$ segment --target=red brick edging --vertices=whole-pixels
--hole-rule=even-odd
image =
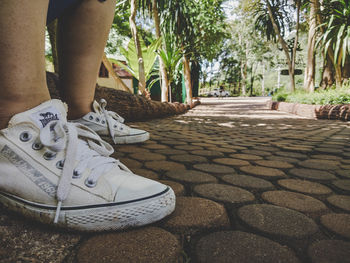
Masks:
[[[268,101],[266,105],[269,109],[273,110],[277,110],[294,114],[308,118],[324,119],[337,120],[350,121],[350,104],[332,105],[312,105],[306,104],[292,103],[272,101]]]

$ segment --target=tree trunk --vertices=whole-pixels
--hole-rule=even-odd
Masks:
[[[291,92],[294,92],[295,88],[294,75],[294,71],[292,59],[289,54],[289,51],[288,46],[286,42],[283,38],[277,25],[275,19],[273,15],[272,8],[270,3],[269,0],[266,0],[267,5],[268,9],[269,16],[271,20],[275,33],[278,37],[278,39],[281,45],[286,57],[288,65],[289,71],[290,81],[294,81],[290,83],[290,88]]]
[[[324,58],[323,67],[322,77],[321,81],[320,86],[321,89],[325,89],[333,85],[335,81],[334,76],[334,71],[332,62],[329,56],[327,54],[325,60]]]
[[[189,106],[192,102],[192,85],[191,78],[190,61],[189,59],[185,54],[183,59],[184,69],[185,80],[186,90],[186,101]]]
[[[168,90],[169,84],[166,67],[165,66],[160,56],[159,57],[159,68],[161,80],[161,102],[165,102],[169,101],[168,96]],[[156,32],[156,37],[159,39],[161,36],[160,24],[160,20],[158,10],[157,0],[152,0],[152,6],[153,16]],[[162,49],[166,50],[166,48],[164,44]]]
[[[57,40],[57,27],[58,23],[56,18],[55,20],[50,23],[47,27],[47,28],[49,35],[50,42],[52,50],[52,55],[54,68],[54,72],[58,74],[59,74],[59,63],[58,59]]]
[[[130,0],[131,12],[131,16],[130,14],[129,20],[132,36],[135,43],[136,50],[138,58],[139,70],[139,90],[143,95],[148,96],[147,92],[146,91],[146,79],[145,75],[144,64],[140,42],[135,21],[137,10],[136,0]]]
[[[241,85],[242,95],[245,96],[246,96],[246,91],[247,69],[247,63],[246,61],[242,61],[241,64],[241,76],[242,80],[241,81]]]
[[[265,96],[265,63],[263,63],[263,67],[262,80],[261,86],[262,90],[262,96]]]
[[[318,0],[311,0],[310,3],[310,7],[309,22],[308,43],[307,64],[305,70],[304,85],[304,89],[309,92],[314,92],[315,82],[315,73],[316,57],[315,53],[316,33],[317,21],[316,17],[319,9],[319,5]]]
[[[192,96],[197,97],[198,97],[199,86],[200,72],[200,66],[198,62],[196,61],[192,61],[191,66],[191,74],[192,92]]]

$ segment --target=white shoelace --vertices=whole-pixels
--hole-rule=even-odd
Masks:
[[[116,127],[122,131],[127,132],[129,128],[129,127],[123,124],[124,123],[124,119],[119,115],[115,112],[106,110],[107,103],[106,100],[102,99],[101,98],[100,103],[101,113],[104,117],[106,121],[109,132],[112,138],[114,143],[116,143],[115,131],[115,127]]]
[[[40,135],[40,140],[43,146],[47,147],[51,151],[56,153],[66,150],[66,154],[63,167],[62,168],[62,173],[59,181],[56,195],[58,203],[55,216],[54,223],[57,223],[63,201],[67,198],[71,187],[72,178],[74,174],[81,174],[88,168],[92,171],[86,180],[91,183],[92,188],[101,175],[110,170],[114,167],[118,166],[124,170],[132,173],[129,169],[117,160],[108,156],[114,151],[112,146],[103,140],[93,131],[87,127],[78,123],[66,123],[61,120],[50,122],[46,127],[41,130]],[[76,161],[79,163],[74,167]]]

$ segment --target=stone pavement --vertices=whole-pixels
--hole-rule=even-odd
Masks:
[[[97,262],[206,262],[210,263],[225,262],[350,262],[350,126],[347,122],[307,119],[275,111],[269,111],[264,108],[266,98],[255,98],[215,99],[202,99],[202,104],[184,115],[132,124],[151,132],[152,139],[145,144],[117,147],[114,155],[136,173],[169,184],[177,193],[177,208],[171,216],[154,225],[127,231],[92,234],[71,233],[42,226],[0,208],[0,262]]]

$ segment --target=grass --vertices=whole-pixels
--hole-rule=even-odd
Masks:
[[[340,104],[350,104],[350,84],[342,86],[344,87],[338,89],[332,88],[325,90],[316,91],[313,93],[308,93],[304,91],[298,91],[291,93],[285,91],[281,89],[273,95],[273,100],[278,101],[283,101],[287,102],[296,103],[319,105],[325,105],[329,104],[333,105]]]

